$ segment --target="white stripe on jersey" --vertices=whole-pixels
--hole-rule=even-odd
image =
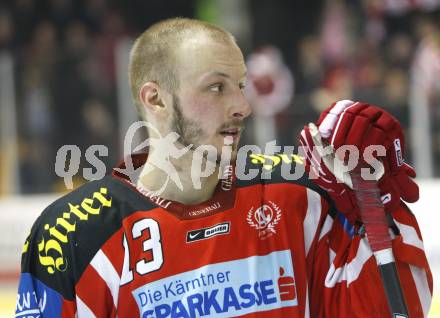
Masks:
[[[332,263],[326,277],[325,282],[325,286],[328,288],[333,288],[338,283],[345,281],[347,282],[347,286],[358,278],[362,269],[364,265],[373,254],[371,248],[364,237],[360,242],[355,258],[351,260],[351,262],[335,269],[334,263]]]
[[[424,269],[411,265],[410,264],[410,268],[416,287],[417,291],[422,308],[424,317],[427,317],[431,304],[432,296],[429,287],[426,273]]]
[[[336,252],[331,248],[329,246],[329,263],[333,263],[334,260],[336,256]]]
[[[307,210],[303,225],[304,231],[305,252],[307,256],[313,240],[315,236],[321,214],[321,198],[319,194],[307,188]]]
[[[394,219],[394,220],[400,231],[403,241],[405,244],[413,246],[420,249],[424,252],[424,247],[423,243],[419,238],[417,233],[413,226],[405,225],[407,224],[400,223]]]
[[[79,318],[96,318],[96,316],[94,314],[86,304],[77,296],[76,297],[76,304],[77,308],[76,317]]]
[[[309,294],[308,287],[307,285],[306,294],[306,298],[305,311],[304,318],[310,318],[309,300]]]
[[[321,230],[321,231],[320,235],[319,240],[321,240],[323,236],[327,234],[331,229],[333,225],[334,221],[332,217],[329,215],[328,215]]]
[[[118,302],[119,286],[120,278],[118,274],[113,265],[101,249],[96,253],[90,264],[97,272],[100,276],[106,283],[110,291],[113,298],[114,306],[118,309]]]

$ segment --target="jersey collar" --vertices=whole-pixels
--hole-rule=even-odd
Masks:
[[[133,190],[138,192],[144,196],[147,200],[173,214],[180,219],[194,219],[209,216],[232,208],[235,202],[236,186],[235,166],[226,166],[224,173],[224,177],[217,185],[213,195],[210,199],[199,204],[191,205],[182,204],[182,203],[161,198],[161,197],[153,194],[144,188],[133,183],[127,175],[121,172],[121,169],[126,169],[126,163],[123,161],[116,166],[120,169],[113,169],[112,176],[124,182]],[[146,162],[148,155],[146,152],[141,154],[134,154],[130,155],[133,168],[136,169],[142,166]]]

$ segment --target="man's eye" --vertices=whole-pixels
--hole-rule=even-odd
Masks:
[[[246,84],[245,83],[241,83],[240,82],[239,87],[241,90],[245,88],[246,86]]]
[[[222,84],[217,84],[210,86],[210,90],[214,92],[223,92],[224,88],[224,85]]]

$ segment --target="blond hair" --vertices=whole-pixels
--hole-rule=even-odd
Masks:
[[[144,83],[151,81],[156,83],[170,92],[175,92],[179,86],[177,73],[177,60],[175,52],[183,41],[189,37],[202,33],[222,42],[233,41],[235,44],[235,39],[230,33],[219,27],[203,21],[184,18],[173,18],[161,21],[151,26],[137,38],[131,50],[128,73],[132,96],[135,103],[140,111],[142,106],[139,96],[140,89]]]

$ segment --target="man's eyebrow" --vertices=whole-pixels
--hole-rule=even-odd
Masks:
[[[230,79],[231,77],[231,76],[223,72],[217,71],[213,71],[209,73],[204,76],[205,78],[214,76],[218,76]],[[247,76],[247,72],[246,70],[242,76],[242,78]]]

